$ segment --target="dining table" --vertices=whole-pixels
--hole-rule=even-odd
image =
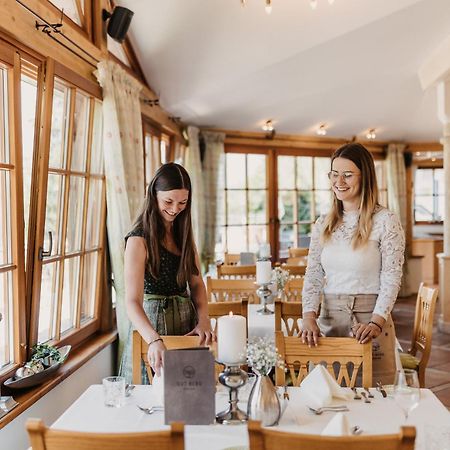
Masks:
[[[103,389],[101,385],[92,385],[50,426],[54,429],[99,433],[111,433],[144,432],[170,429],[164,422],[164,411],[158,411],[148,415],[137,406],[147,407],[155,405],[156,397],[151,385],[137,385],[121,408],[105,407]],[[391,395],[383,396],[374,388],[369,391],[375,396],[369,404],[357,399],[346,400],[333,400],[333,405],[345,403],[349,410],[345,413],[351,427],[358,426],[364,435],[373,435],[398,433],[400,427],[405,424],[405,416]],[[415,450],[450,450],[450,413],[429,389],[422,389],[419,404],[409,415],[407,425],[416,427],[416,439]],[[185,425],[185,450],[204,450],[246,449],[249,444],[246,423],[237,425]],[[327,412],[317,415],[309,410],[307,398],[302,392],[302,388],[288,387],[289,400],[278,425],[270,427],[274,430],[298,433],[320,434],[335,413]],[[219,385],[215,397],[215,408],[217,412],[224,410],[228,403],[228,393],[225,387]],[[243,388],[239,395],[241,409],[246,410],[249,391]]]

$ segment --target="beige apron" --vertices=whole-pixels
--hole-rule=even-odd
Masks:
[[[351,327],[357,323],[368,323],[371,319],[377,298],[377,294],[343,295],[326,294],[324,297],[318,322],[321,331],[324,336],[330,336],[341,337],[352,336]],[[389,315],[381,333],[377,338],[372,340],[373,372],[373,384],[379,381],[383,384],[393,384],[396,372],[395,347],[395,328],[391,316]]]

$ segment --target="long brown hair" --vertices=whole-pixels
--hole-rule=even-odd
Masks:
[[[178,214],[173,223],[173,233],[175,242],[181,253],[181,258],[177,276],[177,282],[179,286],[184,286],[189,280],[192,275],[199,275],[199,271],[195,261],[195,247],[191,219],[191,207],[192,191],[190,178],[187,172],[181,165],[174,163],[167,163],[160,167],[153,178],[149,186],[143,208],[132,229],[142,229],[148,252],[147,270],[153,278],[157,279],[159,275],[160,263],[160,249],[165,237],[165,226],[159,210],[156,196],[158,191],[168,191],[182,189],[188,190],[188,198],[185,209]]]
[[[372,216],[378,204],[378,189],[374,161],[369,151],[361,143],[350,143],[342,146],[335,151],[331,158],[331,169],[334,160],[339,157],[347,159],[351,161],[357,166],[361,173],[360,196],[360,213],[358,226],[352,239],[352,247],[357,248],[366,244],[369,238],[372,228]],[[337,199],[336,195],[333,194],[332,205],[330,210],[325,219],[322,234],[322,241],[325,242],[329,240],[332,234],[337,227],[343,220],[343,202]]]

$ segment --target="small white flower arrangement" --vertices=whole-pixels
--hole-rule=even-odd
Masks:
[[[272,271],[272,275],[271,277],[272,281],[276,284],[277,291],[279,291],[283,290],[288,280],[290,279],[290,275],[288,271],[283,269],[280,267],[275,267]]]
[[[273,341],[266,337],[258,337],[247,344],[247,363],[257,375],[268,375],[273,367],[284,367],[284,362],[278,353]]]

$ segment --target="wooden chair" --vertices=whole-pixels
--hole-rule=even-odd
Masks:
[[[359,369],[362,365],[362,386],[367,387],[372,387],[372,343],[360,344],[354,338],[336,337],[320,337],[317,347],[309,347],[297,337],[291,336],[284,336],[281,331],[275,331],[275,343],[289,373],[294,386],[299,386],[303,379],[309,374],[310,363],[317,364],[325,362],[327,369],[340,385],[351,387],[355,386]],[[276,384],[281,386],[285,384],[285,369],[276,367]]]
[[[206,285],[208,302],[220,302],[237,301],[244,297],[248,298],[248,303],[259,303],[260,299],[256,294],[257,287],[255,284],[255,280],[251,279],[215,279],[208,276]]]
[[[309,250],[309,248],[291,247],[288,250],[288,256],[291,257],[303,257],[308,256]]]
[[[424,286],[421,282],[417,297],[413,333],[411,346],[407,353],[399,353],[403,368],[409,368],[417,371],[420,385],[423,389],[425,386],[425,374],[431,350],[434,312],[438,295],[438,289]],[[420,358],[416,357],[418,352],[420,353]]]
[[[288,257],[286,260],[286,264],[291,265],[299,265],[306,266],[307,264],[307,256],[302,256],[300,257]]]
[[[248,297],[243,297],[241,301],[236,301],[208,303],[208,314],[210,318],[215,320],[213,328],[213,332],[217,334],[217,318],[223,316],[228,315],[230,311],[234,314],[243,316],[247,321],[248,311]],[[247,328],[247,335],[248,333],[248,326]]]
[[[32,418],[27,420],[26,425],[30,440],[32,450],[105,450],[145,450],[151,448],[156,448],[159,450],[184,450],[184,424],[179,422],[172,423],[170,430],[133,433],[105,433],[79,432],[53,429],[45,426],[44,422],[40,419],[34,419]]]
[[[249,444],[249,450],[335,450],[414,450],[416,431],[415,427],[401,427],[400,432],[396,434],[382,435],[336,436],[327,436],[304,434],[276,431],[269,428],[261,428],[261,422],[258,421],[248,420]]]
[[[282,264],[281,268],[288,271],[292,277],[300,277],[305,275],[306,270],[306,266],[304,265],[283,264]]]
[[[302,292],[304,281],[304,277],[294,277],[289,279],[286,284],[284,290],[286,297],[286,301],[301,302],[302,296]]]
[[[296,336],[300,333],[300,329],[298,321],[302,316],[302,302],[290,302],[282,301],[279,299],[275,299],[275,331],[283,331],[283,322],[285,327],[286,333],[289,336]]]
[[[223,264],[218,266],[217,267],[217,274],[218,278],[239,279],[256,279],[256,265],[241,266],[235,265],[227,265]]]
[[[141,336],[138,331],[134,330],[133,332],[132,363],[132,372],[133,384],[141,384],[141,359],[144,363],[150,383],[153,381],[153,375],[147,358],[148,344]],[[198,347],[199,345],[199,336],[161,336],[167,349],[180,349]],[[216,355],[216,343],[210,346],[212,352]]]
[[[237,254],[225,252],[224,255],[224,264],[227,265],[237,265],[240,261],[240,255],[238,252]]]

